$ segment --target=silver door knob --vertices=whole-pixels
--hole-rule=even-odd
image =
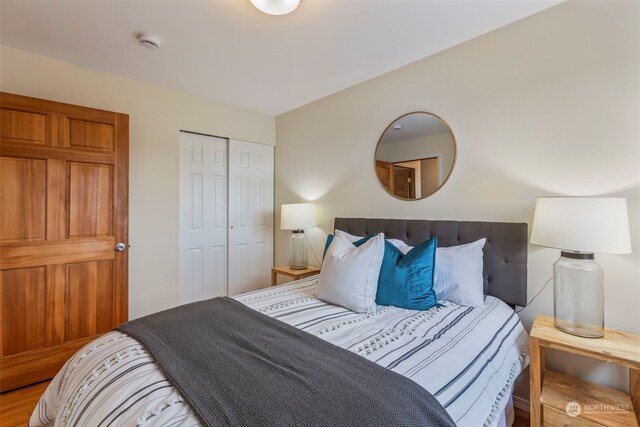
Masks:
[[[119,251],[123,251],[127,248],[126,247],[125,243],[120,242],[115,245],[115,250],[121,252]]]

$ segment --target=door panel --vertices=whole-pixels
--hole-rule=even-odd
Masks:
[[[114,141],[114,126],[100,123],[95,123],[77,120],[69,120],[69,126],[70,130],[69,143],[69,147],[94,149],[112,152]]]
[[[112,218],[113,214],[113,169],[112,165],[77,163],[69,162],[69,221],[68,228],[70,237],[108,236],[113,234]]]
[[[393,192],[396,196],[404,198],[410,198],[410,188],[411,182],[410,177],[410,173],[409,169],[401,167],[394,166],[393,174],[394,178],[394,190]]]
[[[230,295],[234,295],[251,290],[252,289],[251,276],[250,272],[251,268],[252,258],[250,252],[250,247],[248,243],[239,242],[231,244],[229,249],[230,269],[229,273],[230,283],[229,282]]]
[[[256,188],[256,209],[254,213],[255,217],[255,226],[262,230],[267,229],[272,227],[273,215],[271,206],[273,205],[272,194],[269,190],[269,186],[273,187],[273,181],[265,178],[256,178],[255,182]]]
[[[92,336],[110,331],[113,326],[113,281],[112,274],[113,266],[110,260],[66,264],[66,271],[65,302],[66,307],[65,330],[65,342]]]
[[[0,270],[1,350],[0,390],[4,391],[50,378],[60,369],[68,357],[87,342],[126,320],[128,311],[127,268],[127,252],[115,252],[115,242],[128,243],[128,115],[8,94],[1,92],[2,128],[0,135],[1,170],[0,175]]]
[[[227,287],[227,246],[223,245],[211,246],[211,257],[208,261],[206,266],[209,270],[207,273],[212,279],[205,288],[205,295],[226,296],[228,292]]]
[[[236,183],[235,188],[238,191],[234,191],[233,196],[237,208],[236,210],[236,215],[233,217],[235,221],[235,227],[236,231],[247,231],[250,226],[249,218],[250,202],[250,195],[249,190],[250,180],[248,176],[238,176],[237,179],[233,179],[232,183]],[[238,167],[244,168],[242,165]]]
[[[5,241],[14,240],[45,240],[46,211],[45,207],[46,197],[46,161],[42,160],[19,158],[1,157],[0,162],[0,178],[3,183],[11,184],[0,186],[0,206],[2,206],[2,214],[0,218],[0,239]]]
[[[180,303],[186,303],[227,294],[227,184],[226,180],[227,168],[227,140],[210,136],[181,132],[180,139]]]
[[[393,179],[393,164],[379,160],[376,160],[376,169],[377,175],[379,179],[382,184],[389,192],[393,193],[394,184]]]
[[[266,145],[234,140],[230,140],[229,145],[229,290],[231,296],[268,286],[270,282],[270,271],[273,264],[273,188],[274,148]]]
[[[44,337],[45,267],[28,268],[7,270],[0,272],[0,284],[2,299],[2,357],[38,348],[44,346]]]
[[[47,115],[25,112],[2,108],[0,111],[0,137],[4,140],[21,143],[43,144],[47,144]]]

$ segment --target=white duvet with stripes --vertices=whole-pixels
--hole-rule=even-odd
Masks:
[[[358,314],[343,308],[327,304],[314,297],[317,277],[237,296],[237,300],[258,311],[306,331],[334,344],[349,350],[411,379],[431,392],[445,408],[458,426],[496,426],[507,404],[514,380],[528,364],[528,335],[515,312],[498,299],[488,296],[483,307],[470,308],[444,302],[441,307],[425,311],[415,311],[379,305],[375,314]],[[195,426],[199,424],[188,405],[156,366],[151,356],[139,342],[119,332],[112,332],[90,343],[70,359],[50,384],[32,414],[30,426],[54,425],[67,426]]]

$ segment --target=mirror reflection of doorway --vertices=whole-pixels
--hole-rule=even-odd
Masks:
[[[450,128],[444,120],[432,113],[417,111],[400,116],[387,127],[381,136],[376,147],[375,156],[375,164],[376,174],[381,184],[388,193],[402,200],[416,200],[427,197],[436,192],[447,180],[454,166],[456,154],[455,139]]]
[[[394,180],[393,193],[399,197],[408,198],[415,198],[416,170],[414,168],[401,165],[393,164],[393,172]]]
[[[376,161],[376,165],[377,173],[384,187],[395,196],[408,199],[418,199],[429,195],[433,193],[438,189],[440,184],[439,173],[439,157],[431,157],[422,159],[415,159],[391,163],[379,160]]]

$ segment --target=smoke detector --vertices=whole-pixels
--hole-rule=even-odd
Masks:
[[[163,40],[158,36],[146,33],[140,33],[136,35],[136,37],[139,43],[146,48],[154,50],[159,48],[162,44]]]

